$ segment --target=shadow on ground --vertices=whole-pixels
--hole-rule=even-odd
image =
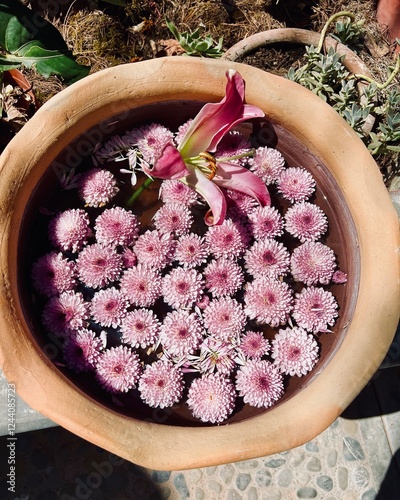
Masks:
[[[16,442],[16,482],[15,493],[8,491],[7,477],[10,467],[8,463],[7,437],[0,437],[0,498],[10,500],[82,500],[88,499],[93,500],[158,500],[166,496],[160,483],[165,482],[170,476],[169,472],[150,471],[122,459],[96,446],[89,443],[60,427],[18,434]]]

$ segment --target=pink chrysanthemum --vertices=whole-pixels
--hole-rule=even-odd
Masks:
[[[329,284],[332,278],[336,265],[336,259],[333,250],[327,246],[319,242],[306,242],[295,248],[291,256],[290,270],[295,281],[303,282],[307,285],[319,284]]]
[[[122,320],[126,314],[129,303],[126,297],[118,290],[114,287],[101,290],[95,293],[91,302],[91,314],[95,322],[99,323],[102,327],[111,327],[115,328],[120,325]]]
[[[137,309],[133,311],[129,311],[126,316],[122,319],[120,328],[122,336],[122,341],[134,347],[139,348],[137,347],[145,348],[156,343],[158,339],[160,330],[160,323],[157,317],[152,310],[141,308],[143,309]]]
[[[162,234],[156,230],[148,230],[139,236],[133,249],[140,264],[159,270],[163,269],[171,260],[174,252],[174,242],[170,234]]]
[[[189,209],[184,205],[180,203],[168,203],[161,207],[154,216],[154,227],[162,233],[170,233],[177,236],[187,233],[193,222],[193,218]]]
[[[221,257],[223,258],[211,261],[204,270],[205,282],[206,287],[213,297],[230,296],[234,295],[239,289],[243,283],[244,279],[244,275],[241,267],[233,260]]]
[[[79,373],[85,371],[93,370],[100,357],[100,354],[104,346],[102,340],[91,330],[83,328],[69,335],[63,347],[63,353],[64,359],[68,367]]]
[[[312,175],[305,169],[298,167],[291,167],[283,171],[280,176],[277,183],[278,187],[278,193],[284,198],[293,203],[305,201],[307,199],[312,195],[315,190],[316,183]]]
[[[163,181],[161,185],[159,193],[162,201],[167,204],[170,203],[179,203],[189,207],[197,203],[198,201],[198,197],[196,191],[190,187],[184,184],[178,180],[172,180],[168,179]]]
[[[183,311],[172,311],[166,315],[160,329],[160,341],[166,351],[170,355],[179,357],[186,356],[193,353],[198,347],[203,337],[204,332],[199,318],[194,313],[190,314]]]
[[[138,387],[141,397],[147,405],[154,408],[158,407],[162,408],[171,406],[176,403],[181,399],[184,386],[182,371],[171,363],[160,360],[150,365],[147,365],[139,381]]]
[[[219,159],[230,158],[235,156],[239,156],[247,153],[252,149],[251,144],[249,140],[242,134],[238,131],[230,131],[225,134],[219,143],[214,156]],[[247,161],[247,157],[243,158],[229,160],[229,162],[234,163],[240,164]]]
[[[194,380],[189,389],[187,403],[194,416],[204,422],[219,423],[227,419],[231,414],[235,406],[236,393],[233,385],[230,380],[217,373],[215,374],[208,374]]]
[[[248,214],[249,219],[252,232],[257,240],[258,239],[268,238],[272,239],[283,234],[283,221],[282,217],[277,209],[271,206],[267,206],[263,207],[258,207]]]
[[[175,136],[175,143],[178,147],[179,146],[183,138],[190,126],[193,121],[193,119],[190,119],[184,123],[180,126],[179,125],[178,131]]]
[[[76,268],[75,263],[63,257],[62,253],[51,252],[39,258],[33,265],[32,272],[33,283],[37,291],[42,294],[50,297],[51,296],[73,289],[76,283]]]
[[[124,267],[128,269],[137,265],[138,261],[137,257],[134,251],[130,248],[124,248],[121,255],[123,264]]]
[[[126,270],[123,274],[120,283],[121,290],[126,296],[132,305],[139,307],[151,307],[160,296],[161,290],[161,276],[158,271],[138,264],[137,267]]]
[[[326,231],[328,227],[328,221],[326,216],[320,208],[314,204],[307,202],[301,202],[294,205],[288,209],[285,215],[285,229],[292,235],[300,239],[301,242],[310,241],[314,241],[321,237]]]
[[[160,156],[166,146],[173,143],[173,133],[163,125],[153,123],[149,125],[145,125],[127,132],[121,139],[132,146],[137,146],[143,156],[143,159],[150,164],[153,164]]]
[[[267,277],[259,277],[247,285],[244,297],[245,305],[245,312],[250,319],[254,319],[261,324],[267,324],[273,327],[279,326],[287,321],[293,305],[292,291],[286,283],[279,280]]]
[[[119,346],[108,349],[102,353],[96,365],[96,378],[105,390],[111,393],[127,392],[131,389],[136,388],[141,372],[141,363],[138,355],[126,346]]]
[[[42,315],[43,324],[47,327],[50,332],[60,337],[64,336],[70,332],[74,331],[86,326],[87,321],[89,318],[89,303],[85,301],[82,294],[78,292],[66,291],[57,296],[52,296],[45,306]]]
[[[118,279],[122,269],[122,257],[116,252],[114,248],[97,244],[93,244],[85,247],[79,254],[76,262],[79,279],[87,286],[96,289],[104,286]]]
[[[254,277],[267,276],[277,278],[288,273],[290,262],[290,256],[288,251],[283,244],[275,240],[269,239],[264,239],[255,242],[245,253],[244,258],[246,271]]]
[[[250,169],[268,185],[277,181],[285,167],[285,162],[284,158],[280,152],[273,148],[261,147],[256,150],[254,157],[249,160]]]
[[[58,213],[50,222],[48,232],[50,240],[56,248],[66,251],[78,252],[87,242],[92,233],[90,227],[90,223],[88,215],[83,209],[71,209]]]
[[[333,326],[338,315],[338,304],[333,294],[329,291],[324,290],[323,288],[311,286],[303,289],[300,293],[296,294],[293,312],[292,315],[299,326],[313,333],[324,332],[329,332],[329,326]]]
[[[274,361],[274,365],[277,366],[281,373],[292,376],[296,376],[300,377],[308,373],[315,365],[319,357],[318,353],[319,349],[316,341],[313,336],[309,334],[302,328],[295,327],[279,330],[272,342],[272,349],[271,356]]]
[[[132,245],[137,237],[139,229],[139,224],[136,215],[131,212],[126,210],[121,207],[115,207],[106,210],[96,218],[95,227],[96,238],[98,243],[104,245],[116,246],[119,245],[123,246]]]
[[[220,225],[209,227],[205,235],[206,241],[211,252],[214,256],[219,257],[223,256],[226,257],[237,257],[244,251],[244,246],[241,233],[232,220],[224,220],[224,222]]]
[[[204,324],[210,335],[214,335],[218,338],[223,340],[234,339],[238,338],[246,323],[246,316],[240,303],[231,297],[223,297],[218,299],[213,299],[206,308],[203,313]]]
[[[217,372],[228,376],[234,369],[236,365],[235,358],[236,354],[234,345],[229,341],[218,339],[210,336],[205,338],[200,347],[200,354],[193,364],[201,373],[205,373],[217,371]]]
[[[115,177],[110,171],[98,168],[94,168],[86,172],[80,177],[78,185],[78,191],[80,196],[84,201],[87,206],[96,207],[102,206],[109,202],[119,191]]]
[[[228,209],[228,216],[242,220],[246,220],[248,214],[255,209],[259,205],[256,199],[252,197],[238,191],[228,189],[226,192],[230,202],[230,205]]]
[[[206,262],[207,258],[209,255],[209,250],[204,238],[194,233],[191,233],[186,235],[182,235],[179,239],[176,244],[174,257],[182,266],[190,268],[198,266]]]
[[[193,269],[175,268],[170,271],[170,273],[164,276],[162,284],[162,293],[164,301],[172,307],[177,308],[186,308],[190,307],[200,299],[203,293],[203,287],[204,285],[202,277],[200,273]]]
[[[250,360],[238,370],[236,377],[236,388],[245,403],[258,408],[263,407],[267,408],[273,405],[282,397],[284,390],[283,378],[278,369],[270,362],[263,360]]]
[[[270,348],[270,344],[268,340],[264,336],[262,332],[250,331],[246,331],[241,338],[239,349],[244,355],[247,358],[260,359],[269,352]]]

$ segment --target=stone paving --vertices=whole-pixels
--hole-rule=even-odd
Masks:
[[[42,500],[92,499],[119,500],[193,499],[198,500],[285,500],[289,499],[362,500],[395,500],[400,498],[400,366],[380,370],[347,410],[325,431],[305,445],[274,455],[235,463],[184,471],[159,471],[146,469],[130,463],[80,439],[59,427],[49,428],[17,435],[17,474],[15,495],[7,492],[6,477],[7,467],[2,460],[0,482],[0,498],[19,500],[35,499]],[[27,429],[29,419],[36,417],[35,427],[55,425],[35,412],[19,400],[17,406],[22,431]],[[6,434],[0,440],[0,457],[5,456],[7,438]],[[3,420],[0,413],[0,430],[4,435]],[[4,397],[5,377],[0,397]]]

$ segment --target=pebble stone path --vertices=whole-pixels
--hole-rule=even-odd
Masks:
[[[17,458],[18,470],[16,495],[3,497],[2,491],[6,491],[6,476],[4,466],[0,469],[0,498],[19,500],[78,500],[82,499],[117,500],[179,500],[184,499],[207,500],[275,500],[306,499],[341,500],[394,500],[400,497],[400,366],[380,370],[353,403],[330,427],[310,442],[289,451],[270,456],[229,464],[183,471],[161,471],[146,469],[130,463],[80,439],[59,427],[47,428],[40,431],[18,434]],[[30,428],[47,427],[56,425],[27,406],[22,400],[17,399],[17,427],[21,433]],[[7,431],[5,426],[4,403],[7,382],[2,374],[0,378],[0,450],[0,457],[6,448]]]

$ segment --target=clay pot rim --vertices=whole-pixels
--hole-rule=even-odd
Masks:
[[[140,465],[163,470],[191,468],[253,458],[286,450],[312,439],[330,425],[365,385],[380,365],[394,336],[400,311],[399,270],[398,249],[400,245],[397,216],[375,163],[363,144],[344,120],[318,97],[297,84],[248,66],[230,62],[175,57],[158,59],[107,69],[77,82],[47,102],[13,140],[0,157],[0,226],[2,235],[0,253],[1,274],[0,361],[8,381],[16,384],[17,392],[33,407],[62,426],[99,446]],[[204,428],[171,427],[124,417],[90,399],[59,373],[34,342],[18,301],[16,258],[15,247],[24,209],[24,202],[48,166],[71,141],[96,124],[129,108],[160,100],[191,99],[216,102],[224,95],[226,70],[232,67],[240,71],[246,82],[246,100],[261,107],[272,121],[282,125],[327,165],[338,184],[343,186],[343,193],[357,228],[361,267],[359,298],[345,339],[325,368],[306,388],[277,408],[249,420],[230,425]],[[309,111],[312,106],[318,122],[317,129]]]

